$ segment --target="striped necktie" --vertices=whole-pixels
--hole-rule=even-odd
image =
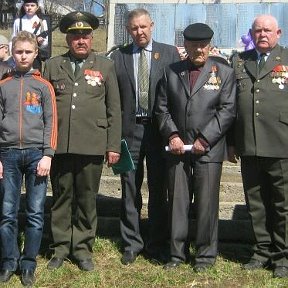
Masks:
[[[140,107],[146,110],[148,110],[148,101],[149,83],[149,79],[148,62],[145,54],[145,50],[146,49],[142,48],[140,54],[138,65],[138,77],[139,97],[139,103]]]

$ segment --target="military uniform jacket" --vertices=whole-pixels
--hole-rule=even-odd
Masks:
[[[253,156],[283,158],[288,158],[288,76],[287,72],[288,68],[288,50],[278,45],[271,51],[271,52],[258,76],[257,73],[257,53],[255,49],[236,54],[232,59],[232,65],[235,69],[237,82],[237,116],[234,128],[234,143],[240,156]]]
[[[68,53],[66,54],[52,58],[46,62],[44,73],[44,77],[51,82],[55,90],[58,115],[58,144],[56,154],[63,153],[68,153],[90,155],[104,155],[108,151],[120,152],[121,126],[121,119],[120,100],[118,86],[113,62],[105,58],[92,53],[88,57],[75,78]]]
[[[209,162],[222,162],[225,158],[226,147],[225,134],[235,118],[235,110],[236,102],[235,95],[236,89],[235,76],[233,71],[230,67],[210,58],[208,58],[194,86],[192,91],[190,91],[189,78],[189,60],[181,61],[170,65],[164,69],[164,74],[159,87],[159,95],[155,110],[156,117],[159,123],[160,131],[167,145],[170,136],[174,133],[178,133],[184,144],[193,144],[197,137],[201,135],[209,144],[211,149],[200,158],[200,161]],[[169,157],[179,157],[168,153]]]

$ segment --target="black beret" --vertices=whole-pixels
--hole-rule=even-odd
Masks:
[[[24,0],[23,3],[23,4],[28,3],[36,3],[38,6],[38,0]]]
[[[190,41],[196,41],[211,40],[211,37],[212,39],[214,33],[212,29],[207,25],[203,23],[193,23],[195,24],[190,24],[190,25],[186,27],[183,33],[184,39]]]
[[[92,30],[97,29],[99,25],[99,21],[96,16],[90,13],[86,12],[79,12],[80,11],[77,11],[69,13],[62,18],[59,23],[59,28],[62,33],[84,34],[86,34],[92,32]]]

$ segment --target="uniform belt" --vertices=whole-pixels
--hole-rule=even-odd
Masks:
[[[152,121],[151,117],[141,116],[143,117],[136,117],[136,124],[140,124],[144,125],[151,124],[152,122]]]

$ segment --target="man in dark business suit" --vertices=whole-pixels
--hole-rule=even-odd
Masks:
[[[188,220],[190,204],[193,197],[196,217],[196,242],[195,271],[200,272],[214,265],[217,256],[219,191],[222,163],[225,157],[226,145],[225,135],[235,116],[235,75],[232,68],[213,58],[209,58],[210,41],[214,33],[208,25],[201,23],[196,23],[188,26],[184,31],[184,45],[189,57],[186,60],[172,64],[165,68],[163,77],[159,84],[159,96],[156,103],[155,112],[163,138],[170,151],[167,155],[169,206],[171,226],[171,240],[170,249],[171,259],[163,268],[168,269],[175,268],[189,259]],[[185,146],[193,144],[193,148]]]
[[[10,72],[14,69],[13,68],[7,64],[3,62],[0,62],[0,80],[5,78],[8,74]]]
[[[288,137],[288,50],[277,44],[281,35],[281,30],[278,26],[276,19],[270,15],[260,15],[253,22],[251,33],[256,48],[235,55],[231,61],[236,73],[237,85],[237,114],[234,129],[236,152],[234,147],[229,147],[230,160],[235,161],[234,155],[241,156],[241,168],[244,190],[249,213],[251,217],[253,230],[255,238],[254,253],[249,262],[243,266],[249,270],[261,268],[271,264],[274,270],[274,277],[288,277],[288,169],[288,151],[287,147]]]
[[[65,54],[51,58],[45,65],[44,74],[45,78],[50,81],[55,90],[58,116],[58,144],[51,168],[51,181],[54,201],[51,211],[51,228],[53,239],[52,247],[54,254],[47,266],[50,270],[60,268],[67,256],[76,262],[81,270],[90,271],[94,269],[93,256],[93,246],[95,238],[97,222],[96,203],[96,197],[99,187],[104,158],[110,166],[120,159],[121,121],[120,98],[114,65],[112,61],[96,55],[91,51],[93,35],[93,30],[99,26],[98,18],[90,13],[75,11],[66,15],[60,20],[59,27],[61,32],[66,34],[66,39],[69,49]]]
[[[133,39],[133,43],[114,52],[111,56],[115,63],[117,77],[120,91],[122,115],[122,138],[126,139],[137,170],[121,174],[122,192],[122,205],[120,229],[124,247],[124,252],[121,260],[124,265],[133,263],[138,255],[144,248],[144,243],[140,233],[139,223],[142,203],[141,190],[144,171],[144,158],[146,158],[147,176],[149,195],[148,211],[149,223],[149,233],[147,243],[145,248],[148,256],[161,261],[163,249],[167,238],[167,190],[165,186],[164,177],[165,164],[161,154],[160,136],[153,116],[153,112],[157,82],[162,77],[163,67],[180,59],[176,47],[156,42],[152,40],[153,23],[148,12],[144,9],[135,9],[128,14],[127,30]],[[142,91],[141,80],[142,70],[139,66],[143,55],[146,59],[148,75],[146,72],[147,91]]]

